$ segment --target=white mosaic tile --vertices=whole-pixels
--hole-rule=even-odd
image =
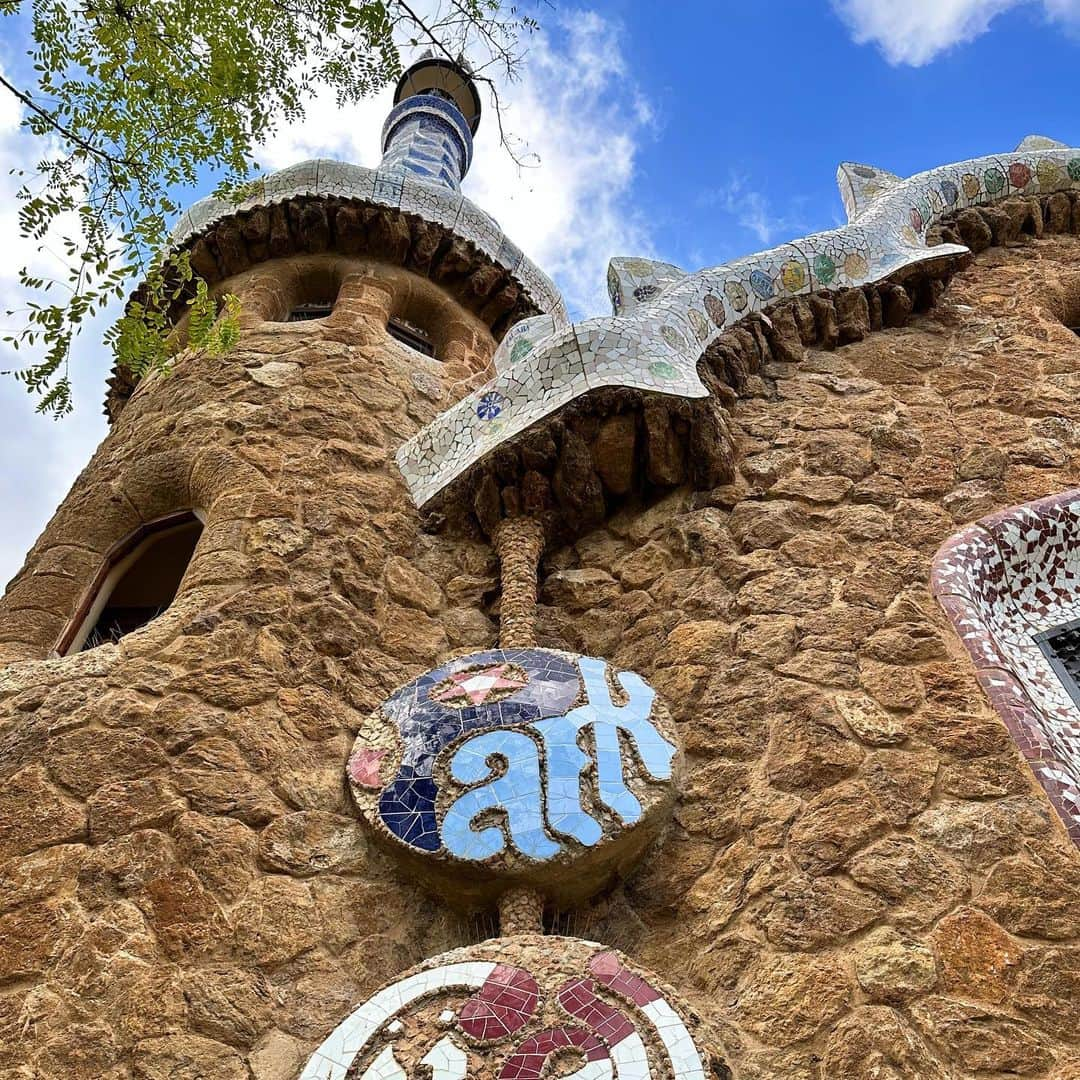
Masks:
[[[502,349],[496,360],[497,377],[478,394],[495,393],[506,399],[515,419],[493,432],[468,416],[468,407],[454,406],[428,426],[442,431],[437,439],[426,429],[400,449],[397,460],[417,505],[422,507],[499,444],[561,408],[581,393],[599,386],[625,386],[689,397],[703,396],[695,367],[705,349],[722,333],[753,312],[765,311],[776,301],[818,290],[855,287],[880,281],[911,266],[964,254],[968,249],[951,243],[927,247],[926,231],[944,215],[962,207],[992,202],[1020,192],[1080,189],[1080,151],[1057,148],[973,159],[903,179],[868,166],[841,165],[838,176],[850,224],[720,266],[687,274],[676,267],[646,259],[616,258],[608,268],[608,288],[615,316],[610,319],[589,319],[577,324],[577,336],[587,376],[584,389],[576,372],[567,372],[567,383],[551,386],[530,399],[529,365],[544,367],[546,350],[562,349],[557,334],[544,341],[529,331],[529,345],[514,365]],[[442,460],[429,454],[434,444],[452,447]],[[530,267],[521,276],[528,281],[535,270]]]

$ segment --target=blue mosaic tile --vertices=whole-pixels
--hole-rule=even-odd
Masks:
[[[403,754],[398,774],[381,793],[376,804],[380,820],[393,835],[413,848],[469,861],[487,860],[508,850],[534,862],[551,859],[570,842],[586,849],[603,841],[606,826],[584,807],[583,776],[595,775],[595,791],[613,827],[631,826],[642,818],[642,804],[627,786],[626,768],[644,769],[643,777],[651,781],[670,781],[675,746],[661,735],[651,720],[655,692],[638,676],[627,671],[616,676],[628,699],[624,706],[613,703],[605,661],[586,657],[573,658],[546,649],[487,650],[451,661],[398,690],[384,706],[384,715],[397,727]],[[455,793],[440,822],[436,812],[442,767],[448,769]],[[624,763],[619,746],[624,736],[637,752],[633,762]]]

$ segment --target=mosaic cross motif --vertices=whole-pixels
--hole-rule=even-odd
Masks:
[[[500,856],[540,863],[583,848],[592,848],[641,821],[651,806],[668,799],[676,750],[673,732],[662,724],[653,689],[633,672],[612,673],[604,660],[539,649],[493,650],[460,658],[419,678],[392,695],[360,733],[347,769],[360,808],[394,839],[417,851],[468,862],[484,862]]]
[[[508,695],[498,693],[504,690],[512,691],[520,689],[527,685],[528,679],[523,670],[514,665],[504,663],[455,673],[447,678],[448,685],[435,687],[431,694],[431,699],[443,703],[463,706],[467,704],[482,705],[491,700],[497,700]]]
[[[654,1060],[669,1080],[705,1080],[703,1056],[681,1015],[654,986],[650,977],[631,968],[626,960],[611,949],[570,939],[533,939],[533,959],[524,959],[519,939],[505,939],[449,954],[384,989],[353,1012],[320,1046],[307,1063],[299,1080],[400,1080],[417,1075],[417,1064],[431,1067],[434,1080],[461,1080],[480,1073],[504,1080],[538,1080],[552,1073],[554,1061],[572,1051],[578,1064],[565,1080],[652,1080]],[[536,967],[536,943],[544,942],[545,962]],[[558,1018],[539,1006],[544,999],[555,1002]]]

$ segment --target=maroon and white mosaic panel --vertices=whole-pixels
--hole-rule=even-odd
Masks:
[[[545,1077],[590,1080],[705,1080],[707,1056],[703,1055],[696,1029],[699,1022],[671,1000],[652,975],[634,968],[622,955],[607,947],[574,939],[528,935],[507,939],[497,939],[437,957],[376,993],[347,1017],[314,1052],[299,1080],[404,1080],[430,1068],[434,1080],[463,1080],[471,1076],[500,1080],[541,1080]]]
[[[1080,620],[1080,490],[1074,490],[988,516],[947,541],[938,553],[932,573],[932,587],[973,659],[980,684],[1005,722],[1074,840],[1080,845],[1080,711],[1065,683],[1066,675],[1059,675],[1039,644],[1037,636]]]

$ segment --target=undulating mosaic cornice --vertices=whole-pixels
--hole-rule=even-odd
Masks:
[[[905,277],[917,269],[967,256],[968,248],[954,243],[927,244],[927,231],[951,213],[1017,196],[1080,190],[1080,150],[1033,135],[1012,154],[988,156],[938,168],[907,179],[867,166],[845,162],[837,172],[850,223],[723,265],[688,274],[669,264],[634,258],[612,259],[607,277],[614,315],[568,324],[559,310],[522,321],[506,334],[495,357],[496,377],[448,410],[401,447],[396,458],[417,506],[422,508],[501,445],[588,392],[605,387],[624,387],[687,398],[707,397],[696,367],[708,346],[742,320],[783,300],[816,292],[848,289]]]
[[[397,210],[442,227],[474,245],[482,253],[508,272],[538,309],[565,323],[566,315],[562,297],[552,281],[512,243],[495,220],[450,185],[418,179],[399,166],[396,160],[376,169],[325,159],[313,159],[289,167],[257,181],[251,193],[242,201],[236,202],[211,196],[196,203],[179,218],[169,241],[173,248],[187,247],[223,219],[300,197],[333,197],[347,199],[366,205]]]

